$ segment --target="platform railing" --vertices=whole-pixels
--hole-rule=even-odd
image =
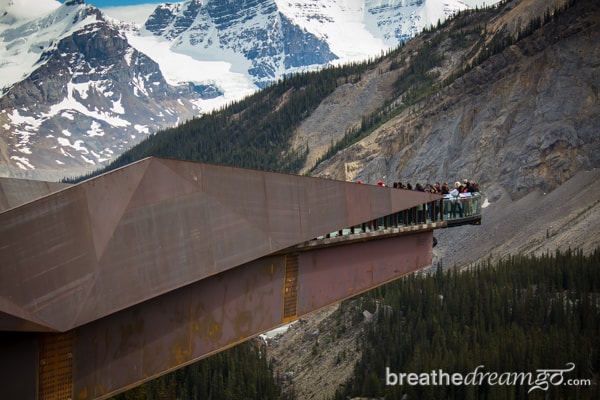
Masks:
[[[468,193],[466,194],[461,194],[457,197],[446,195],[443,199],[425,203],[421,205],[379,218],[365,222],[361,224],[336,231],[316,238],[317,239],[331,238],[371,232],[381,231],[393,228],[403,228],[408,226],[447,221],[447,227],[469,224],[480,224],[481,220],[481,213],[482,197],[480,193]]]
[[[481,211],[483,200],[483,196],[478,192],[474,193],[470,193],[460,194],[457,196],[446,195],[443,200],[444,208],[444,218],[447,222],[448,226],[454,226],[468,224],[475,224],[477,225],[481,223]]]
[[[331,238],[345,236],[382,231],[397,228],[404,228],[406,227],[443,221],[443,215],[441,212],[443,205],[443,200],[438,200],[427,203],[375,219],[367,221],[357,225],[339,230],[316,238],[317,239]]]

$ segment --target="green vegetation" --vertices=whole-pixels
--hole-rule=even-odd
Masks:
[[[546,24],[555,20],[578,1],[570,0],[558,9],[535,18],[514,36],[503,31],[496,33],[490,41],[482,22],[499,12],[511,2],[506,0],[493,7],[460,12],[454,17],[425,30],[419,37],[423,44],[416,50],[409,53],[403,45],[380,58],[291,76],[227,107],[193,119],[173,128],[158,132],[124,153],[107,167],[83,177],[64,180],[68,182],[76,182],[151,156],[210,163],[297,174],[305,163],[310,144],[292,151],[290,145],[295,129],[308,116],[341,84],[359,81],[365,71],[379,66],[383,59],[391,60],[389,70],[398,70],[398,76],[393,86],[395,95],[391,101],[371,114],[362,116],[360,127],[348,130],[340,141],[334,143],[317,164],[372,133],[375,129],[407,108],[432,98],[458,78],[496,54],[531,34]],[[468,49],[463,67],[441,80],[439,69],[442,65],[446,49]]]
[[[496,398],[515,399],[528,397],[527,387],[419,386],[384,386],[385,366],[396,372],[426,372],[439,369],[449,372],[469,373],[480,364],[488,371],[534,372],[540,368],[563,368],[569,361],[576,364],[573,376],[597,380],[600,369],[600,254],[599,250],[588,256],[571,252],[542,257],[513,257],[494,265],[483,265],[468,272],[442,271],[430,276],[413,275],[369,292],[366,297],[374,304],[377,299],[392,307],[393,312],[370,326],[361,346],[365,350],[350,383],[337,391],[336,400],[352,396],[383,396],[387,399],[439,398],[444,399]],[[148,156],[157,156],[285,172],[297,172],[305,161],[308,147],[294,153],[287,150],[295,128],[339,85],[360,79],[361,74],[376,64],[378,60],[289,77],[239,102],[171,129],[160,132],[120,156],[107,170],[113,169]],[[457,17],[423,33],[430,41],[407,61],[401,47],[385,57],[396,57],[390,68],[399,71],[395,89],[400,99],[363,118],[360,128],[347,132],[343,140],[333,145],[324,160],[360,139],[406,108],[434,95],[474,67],[555,19],[576,1],[570,0],[560,9],[535,19],[515,37],[498,35],[484,49],[482,15],[475,11],[461,13]],[[252,343],[245,343],[155,380],[116,397],[120,400],[193,399],[283,398],[268,363]],[[472,61],[442,82],[435,70],[443,61],[439,47],[443,42],[452,50],[473,46]],[[553,387],[548,393],[534,392],[530,398],[600,398],[600,390],[595,387]],[[439,32],[453,21],[457,25],[444,36]]]
[[[343,138],[333,144],[311,170],[317,169],[318,164],[372,133],[377,128],[406,109],[431,99],[458,79],[493,56],[531,35],[546,24],[557,20],[570,8],[577,4],[581,0],[568,0],[552,12],[548,10],[540,17],[534,17],[525,28],[519,30],[513,35],[503,30],[496,33],[490,38],[486,27],[483,23],[502,11],[513,0],[504,0],[491,7],[457,12],[453,17],[424,30],[420,35],[423,44],[412,54],[407,54],[403,45],[385,56],[391,60],[390,70],[399,70],[400,72],[394,84],[394,100],[369,115],[363,116],[359,127],[347,130]],[[443,54],[449,50],[454,51],[468,50],[462,57],[464,65],[441,80],[439,70],[444,60]]]
[[[454,270],[443,272],[441,268],[433,275],[412,275],[372,291],[368,295],[373,307],[376,300],[392,307],[392,314],[383,314],[378,321],[370,326],[361,346],[364,350],[362,358],[357,364],[350,385],[339,390],[334,399],[344,399],[355,396],[378,397],[389,399],[476,399],[572,398],[599,399],[600,389],[597,384],[600,367],[600,248],[588,256],[576,251],[538,257],[511,257],[494,265],[489,263],[461,273]],[[532,372],[536,377],[536,370],[564,368],[571,362],[577,367],[564,378],[592,379],[593,386],[553,386],[547,392],[536,390],[528,395],[529,386],[448,385],[444,386],[385,386],[385,367],[395,372],[418,373],[442,370],[451,373],[467,374],[482,364],[486,372]]]
[[[123,393],[113,398],[113,400],[180,400],[209,399],[215,400],[258,399],[293,399],[293,395],[283,395],[273,375],[273,370],[265,359],[264,353],[255,342],[246,342],[188,366],[148,382],[136,388]]]
[[[291,138],[295,130],[302,120],[312,113],[325,98],[333,92],[338,85],[360,79],[360,74],[372,66],[375,61],[368,61],[363,63],[327,68],[321,71],[299,74],[288,77],[248,97],[225,108],[191,120],[177,127],[158,132],[124,153],[106,168],[78,179],[67,179],[66,182],[75,182],[128,164],[150,156],[154,156],[191,161],[204,162],[248,168],[289,173],[297,173],[304,164],[308,150],[308,146],[295,152],[289,151]]]

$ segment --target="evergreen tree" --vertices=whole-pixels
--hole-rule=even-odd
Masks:
[[[487,372],[532,372],[535,376],[537,369],[561,369],[574,362],[576,369],[567,377],[573,379],[589,379],[597,383],[600,364],[600,249],[588,255],[572,251],[537,257],[513,256],[492,265],[488,262],[468,271],[460,272],[453,270],[443,273],[440,267],[434,275],[411,275],[380,288],[375,299],[369,292],[370,301],[378,300],[394,309],[392,315],[385,315],[367,329],[361,345],[364,349],[349,385],[337,392],[335,398],[370,396],[383,396],[387,399],[406,398],[480,399],[568,398],[596,399],[600,394],[599,386],[551,386],[547,392],[538,391],[528,394],[529,385],[446,385],[442,386],[418,385],[385,386],[383,381],[385,368],[395,371],[420,373],[440,370],[466,375],[482,364]]]

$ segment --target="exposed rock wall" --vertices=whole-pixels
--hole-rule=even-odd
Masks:
[[[580,171],[600,167],[599,111],[600,63],[599,33],[600,7],[594,6],[594,11],[585,13],[576,5],[567,11],[559,20],[551,22],[533,34],[492,57],[460,78],[439,94],[403,112],[360,142],[337,155],[317,169],[318,175],[350,180],[359,178],[371,182],[384,178],[389,184],[397,180],[410,183],[469,178],[480,182],[483,186],[500,185],[515,199],[533,190],[550,191]]]

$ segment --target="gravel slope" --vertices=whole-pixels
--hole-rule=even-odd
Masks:
[[[512,201],[509,195],[501,189],[493,187],[484,190],[490,203],[483,211],[482,226],[466,226],[441,230],[435,233],[439,243],[434,250],[434,262],[442,262],[443,267],[463,266],[489,258],[504,257],[511,254],[540,254],[559,250],[578,249],[589,252],[600,246],[600,210],[598,206],[600,199],[600,187],[597,182],[600,178],[600,170],[596,169],[579,173],[550,193],[532,192],[517,201]]]

